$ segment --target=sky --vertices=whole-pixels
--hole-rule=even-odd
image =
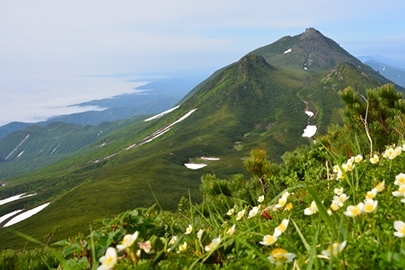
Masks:
[[[325,0],[302,1],[298,0],[271,1],[257,0],[206,0],[202,1],[184,0],[169,1],[165,0],[117,0],[113,1],[95,0],[79,1],[75,0],[63,1],[45,0],[21,1],[0,1],[0,125],[13,121],[34,121],[54,115],[85,109],[67,106],[76,103],[133,91],[137,84],[130,81],[152,75],[164,75],[170,71],[185,71],[204,70],[208,75],[216,70],[236,61],[249,52],[259,47],[270,44],[287,35],[293,36],[304,32],[306,28],[313,27],[336,42],[354,56],[380,55],[405,64],[405,25],[403,17],[405,13],[405,1],[399,0],[374,1],[354,0],[329,1]]]

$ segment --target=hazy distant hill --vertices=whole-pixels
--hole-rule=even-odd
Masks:
[[[385,77],[391,80],[397,84],[403,87],[405,87],[405,69],[387,64],[385,63],[376,61],[376,60],[371,59],[364,62],[364,63],[368,65]]]
[[[201,175],[214,172],[219,178],[228,178],[234,174],[244,172],[242,160],[248,156],[252,148],[260,147],[266,151],[273,162],[279,161],[284,153],[300,145],[313,143],[312,139],[302,137],[304,128],[309,124],[317,126],[320,135],[329,123],[340,123],[339,109],[342,105],[337,93],[349,85],[359,92],[391,82],[352,56],[331,39],[325,37],[317,30],[311,28],[294,37],[285,37],[267,46],[258,49],[244,56],[238,61],[219,70],[192,90],[182,101],[179,107],[161,117],[145,122],[134,122],[90,143],[67,159],[35,172],[18,177],[2,179],[7,185],[0,189],[0,198],[19,192],[35,191],[39,195],[25,199],[25,205],[52,201],[49,206],[34,217],[15,225],[13,229],[38,236],[48,234],[54,227],[61,226],[54,239],[59,239],[87,229],[87,224],[93,220],[115,214],[135,207],[148,206],[158,201],[164,209],[175,209],[181,196],[191,196],[193,201],[200,201],[199,187]],[[3,240],[0,248],[15,245],[20,241],[6,229],[0,229],[0,236]],[[0,207],[0,215],[18,209],[17,203]],[[204,163],[208,165],[198,170],[189,170],[184,163]],[[216,157],[215,161],[204,159],[206,157]],[[312,112],[313,116],[309,116],[306,111]]]

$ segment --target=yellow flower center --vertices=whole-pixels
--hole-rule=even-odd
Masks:
[[[293,208],[293,204],[291,202],[289,203],[285,206],[286,211],[287,210],[291,210]]]
[[[352,214],[356,216],[360,214],[360,210],[358,206],[354,206],[351,210]]]
[[[287,251],[281,248],[276,248],[271,252],[271,256],[272,256],[275,262],[283,262],[287,260],[286,254],[287,256]]]
[[[110,256],[107,256],[104,261],[103,264],[107,266],[109,266],[113,264],[114,258]]]
[[[368,204],[365,204],[364,209],[366,212],[370,212],[374,210],[374,205],[370,203],[366,203]]]
[[[272,235],[267,235],[266,237],[265,235],[264,242],[265,242],[269,245],[273,244],[276,240],[276,238]]]
[[[399,231],[402,235],[405,235],[405,226],[402,226]]]

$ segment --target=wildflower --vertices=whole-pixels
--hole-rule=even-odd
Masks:
[[[318,212],[318,209],[316,204],[315,201],[312,201],[310,207],[309,207],[305,209],[304,210],[304,214],[306,215],[310,215],[314,214]]]
[[[352,162],[348,161],[347,163],[342,164],[342,168],[344,172],[352,171],[353,170],[355,166]]]
[[[101,264],[97,269],[100,270],[108,270],[114,268],[114,267],[117,262],[117,253],[115,249],[111,247],[110,247],[108,248],[107,249],[105,255],[100,258],[99,260]]]
[[[340,207],[342,207],[345,201],[351,197],[349,197],[345,194],[343,193],[338,196],[334,196],[334,200],[336,200],[339,204]]]
[[[230,216],[233,215],[234,211],[234,208],[232,208],[229,210],[228,211],[226,214]]]
[[[278,237],[279,236],[287,229],[289,221],[288,219],[284,219],[280,224],[280,225],[276,227],[274,232],[274,236]]]
[[[397,146],[394,150],[395,155],[397,156],[401,155],[402,151],[402,150],[401,146]]]
[[[237,216],[236,220],[238,220],[242,219],[243,215],[244,217],[245,211],[246,210],[242,210],[237,213]]]
[[[378,190],[376,191],[379,192],[380,192],[384,190],[385,186],[385,181],[381,181],[383,182],[379,182],[374,189]]]
[[[193,228],[191,224],[187,227],[185,234],[189,234],[192,233],[193,229]]]
[[[397,156],[395,150],[391,147],[387,149],[386,149],[383,154],[384,159],[385,158],[388,158],[392,160],[393,159]]]
[[[281,248],[277,248],[273,250],[268,258],[271,263],[278,265],[283,263],[287,263],[292,261],[296,256],[294,253],[289,253],[285,250]]]
[[[345,215],[351,217],[355,217],[362,213],[364,209],[364,204],[360,202],[358,205],[354,206],[351,205],[347,207],[346,213],[345,211],[344,213]]]
[[[216,249],[219,245],[221,241],[221,239],[219,236],[218,238],[214,238],[210,244],[206,246],[205,247],[205,251],[209,252],[210,251]]]
[[[227,230],[226,234],[229,235],[233,235],[235,231],[236,225],[235,223],[232,227]]]
[[[341,195],[343,192],[343,188],[336,188],[335,187],[334,192],[336,195]]]
[[[362,155],[358,155],[354,157],[354,161],[357,163],[361,162],[363,160],[363,156]]]
[[[331,255],[335,256],[342,251],[345,247],[347,242],[345,241],[341,243],[335,243],[331,245],[329,245],[327,249],[322,251],[321,254],[326,256],[330,256]]]
[[[397,175],[394,184],[400,186],[405,185],[405,174],[403,173],[401,173]]]
[[[283,208],[285,205],[287,200],[287,196],[283,196],[283,194],[279,199],[277,204],[274,206],[276,209]]]
[[[264,201],[264,195],[262,195],[258,197],[258,202],[261,203]]]
[[[197,233],[197,237],[200,241],[203,234],[204,230],[202,229],[200,229]]]
[[[395,233],[394,231],[394,235],[398,237],[402,237],[401,238],[405,236],[405,223],[402,221],[399,220],[394,222],[394,227],[396,231]]]
[[[176,235],[175,237],[174,235],[169,242],[170,245],[174,244],[175,242],[176,244],[177,239]]]
[[[368,213],[369,213],[373,212],[376,208],[378,203],[378,201],[371,199],[366,199],[364,202],[364,211]]]
[[[123,240],[121,244],[117,245],[117,250],[119,251],[123,250],[132,246],[136,240],[139,234],[139,232],[137,231],[133,234],[131,234],[125,235]]]
[[[398,190],[393,192],[392,193],[393,196],[398,197],[404,196],[405,198],[405,185],[400,185],[402,186],[399,186]]]
[[[252,211],[251,209],[248,215],[248,218],[252,218],[257,215],[258,211],[259,211],[259,207],[256,206],[252,208]]]
[[[260,244],[265,246],[269,246],[273,244],[277,241],[278,237],[279,236],[273,235],[264,235],[263,237],[263,241],[259,242]]]
[[[149,253],[151,249],[151,243],[148,239],[148,241],[139,243],[139,248],[144,250],[147,253]]]
[[[288,211],[292,209],[293,208],[293,204],[291,202],[285,205],[285,209],[283,210],[288,210]]]
[[[178,253],[186,251],[187,247],[187,242],[185,242],[179,246]]]
[[[377,154],[373,154],[375,155],[369,160],[371,164],[377,164],[379,162],[379,158]]]
[[[287,191],[283,193],[282,196],[283,197],[285,197],[287,199],[290,195],[291,194]]]
[[[341,171],[340,170],[337,174],[337,179],[344,179],[344,173]]]
[[[338,211],[340,208],[341,207],[339,201],[335,200],[333,200],[330,206],[330,210],[331,209],[334,211]]]
[[[341,170],[340,169],[339,165],[334,165],[333,170],[333,172],[337,173]]]
[[[365,198],[367,199],[371,199],[375,198],[375,195],[376,197],[378,191],[376,190],[378,189],[373,188],[372,190],[367,192]]]

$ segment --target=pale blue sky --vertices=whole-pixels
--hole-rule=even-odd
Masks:
[[[41,0],[27,1],[1,1],[0,8],[0,108],[5,106],[1,100],[13,90],[16,95],[29,91],[29,85],[24,89],[15,89],[16,81],[29,77],[47,77],[42,74],[90,74],[124,72],[131,72],[141,75],[147,72],[163,73],[168,70],[181,70],[206,69],[214,71],[239,59],[247,53],[257,48],[274,42],[284,36],[301,34],[307,27],[314,27],[326,36],[334,40],[350,53],[356,56],[369,55],[381,55],[405,63],[405,1],[399,0],[372,1],[354,0],[327,1],[323,0],[306,1],[298,0],[270,1],[248,0],[202,0],[198,1],[184,0],[160,0],[140,1],[136,0],[96,1],[71,0],[67,1]]]

